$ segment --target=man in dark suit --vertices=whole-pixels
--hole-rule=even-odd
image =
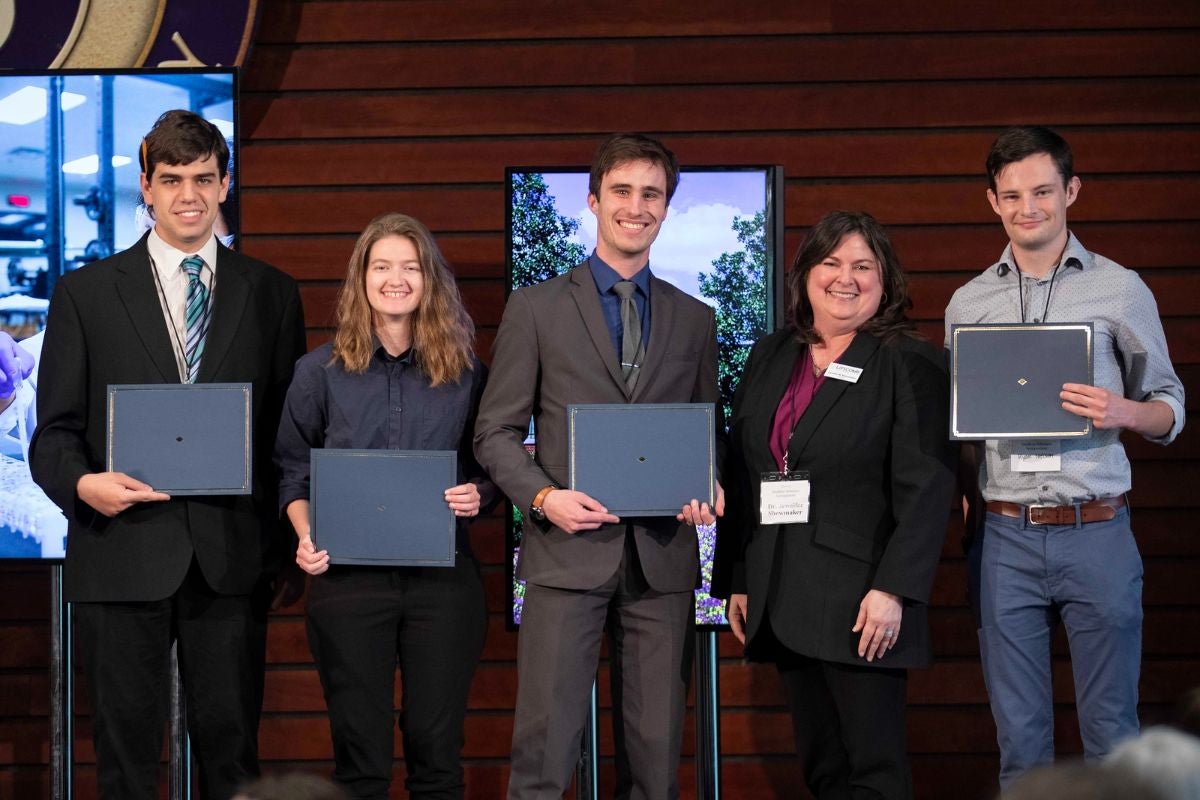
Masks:
[[[261,704],[266,623],[265,576],[287,540],[277,521],[270,453],[282,403],[294,362],[305,349],[302,311],[295,281],[274,268],[224,248],[211,232],[228,187],[228,149],[217,127],[189,111],[167,111],[141,144],[143,199],[153,210],[155,227],[130,249],[62,277],[50,304],[37,403],[39,425],[31,443],[31,474],[69,518],[64,594],[75,604],[76,632],[90,685],[100,795],[105,798],[156,798],[171,643],[176,641],[186,700],[188,728],[199,766],[201,797],[226,800],[243,780],[257,774],[257,729]],[[182,382],[249,382],[253,384],[254,472],[253,496],[172,498],[125,474],[105,471],[107,385]]]
[[[694,501],[677,518],[620,520],[587,494],[563,488],[567,483],[567,405],[583,403],[718,402],[714,316],[710,308],[649,273],[649,253],[679,178],[676,157],[655,139],[617,134],[600,145],[591,168],[588,203],[597,220],[597,246],[591,257],[568,273],[511,295],[493,350],[492,375],[477,419],[475,445],[478,459],[527,519],[517,576],[527,581],[518,651],[519,680],[509,798],[559,798],[569,783],[578,752],[604,626],[609,630],[619,797],[674,798],[691,649],[691,626],[698,569],[697,537],[688,523],[713,519],[707,506]],[[532,414],[538,434],[534,460],[522,446]]]

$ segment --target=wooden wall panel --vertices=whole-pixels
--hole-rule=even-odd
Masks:
[[[492,183],[503,178],[504,165],[587,165],[594,143],[591,139],[540,136],[510,140],[440,139],[411,138],[346,142],[262,141],[245,143],[243,152],[255,154],[242,165],[242,180],[256,186],[359,186],[399,184]],[[670,143],[683,163],[782,164],[787,175],[814,178],[969,176],[978,180],[994,130],[971,131],[785,132],[684,133]],[[1078,161],[1089,164],[1089,175],[1192,171],[1200,167],[1200,146],[1193,130],[1166,127],[1147,129],[1066,129]]]
[[[322,45],[293,51],[265,46],[256,54],[255,71],[247,75],[245,89],[256,90],[308,91],[496,87],[640,85],[644,84],[707,85],[811,81],[916,80],[1010,78],[1039,78],[1046,74],[1089,77],[1111,73],[1116,52],[1132,67],[1116,74],[1154,76],[1190,74],[1193,63],[1189,52],[1200,44],[1195,30],[1164,32],[1154,39],[1126,31],[1093,33],[1057,32],[983,35],[970,33],[906,35],[793,36],[656,39],[604,39],[538,42],[515,41],[457,45],[453,62],[443,58],[447,48],[440,43],[366,47],[354,44]],[[1041,50],[1043,58],[1037,61],[1027,58],[1029,49]]]
[[[476,233],[503,228],[505,209],[486,185],[458,185],[445,188],[429,187],[399,190],[388,188],[290,190],[248,195],[243,205],[245,234],[332,233],[361,230],[361,220],[369,220],[381,208],[402,208],[425,221],[433,229]],[[923,225],[992,222],[996,216],[979,190],[978,180],[948,177],[930,185],[927,179],[910,178],[884,181],[821,179],[789,182],[786,191],[786,219],[789,227],[810,224],[831,208],[861,208],[895,225]],[[1090,178],[1087,192],[1072,208],[1072,217],[1084,222],[1103,221],[1110,222],[1137,221],[1141,214],[1153,213],[1156,217],[1190,221],[1200,219],[1200,176],[1167,175],[1151,178],[1126,176]],[[1130,196],[1140,198],[1136,205],[1129,202]]]
[[[267,139],[417,136],[534,136],[548,133],[602,135],[612,127],[614,107],[627,119],[651,121],[658,132],[854,129],[925,128],[1008,125],[1023,122],[1064,125],[1174,124],[1200,122],[1200,107],[1177,101],[1200,87],[1197,78],[1110,78],[1102,81],[1054,79],[975,82],[968,93],[958,82],[926,82],[815,84],[770,86],[598,87],[585,94],[574,88],[541,88],[380,93],[368,92],[286,93],[272,96],[243,96],[243,130],[252,137]]]
[[[785,244],[790,256],[818,215],[834,207],[866,208],[888,225],[909,272],[920,330],[940,341],[944,304],[957,287],[996,260],[1006,240],[986,201],[982,162],[999,127],[1024,121],[1053,125],[1071,140],[1084,184],[1071,227],[1090,248],[1140,272],[1157,297],[1174,361],[1189,393],[1188,412],[1200,409],[1200,33],[1200,5],[1167,0],[1120,4],[1099,0],[1040,6],[1033,16],[1000,4],[931,0],[918,7],[875,0],[725,3],[646,1],[632,15],[593,14],[553,0],[320,0],[267,2],[242,82],[241,199],[246,251],[288,270],[301,281],[311,347],[329,338],[334,300],[356,235],[372,216],[401,209],[429,223],[460,280],[485,359],[503,309],[505,165],[587,165],[599,135],[622,128],[661,134],[685,164],[783,164],[787,178]],[[1178,632],[1200,629],[1200,605],[1192,590],[1200,573],[1200,537],[1190,536],[1199,505],[1191,488],[1200,479],[1200,430],[1195,421],[1170,449],[1125,436],[1133,463],[1137,534],[1145,564],[1143,720],[1167,720],[1172,701],[1200,675],[1200,643]],[[910,678],[910,747],[919,798],[982,798],[991,794],[997,761],[960,546],[961,524],[950,518],[930,614],[938,661]],[[0,577],[0,797],[46,797],[47,570],[37,566],[6,566]],[[803,797],[773,669],[742,663],[738,643],[725,634],[720,639],[724,793],[727,798]],[[475,524],[471,539],[484,567],[491,617],[485,654],[473,687],[466,745],[468,798],[502,797],[515,685],[515,634],[506,631],[503,520],[496,513]],[[328,774],[331,755],[323,699],[306,641],[302,606],[273,615],[261,746],[268,770],[297,768]],[[1064,752],[1079,751],[1067,646],[1061,634],[1054,642],[1056,736]],[[95,798],[86,686],[79,699],[77,798]],[[684,798],[695,797],[690,721],[680,779]],[[601,784],[612,792],[611,735],[604,731]],[[399,761],[393,797],[403,796]],[[600,693],[607,722],[609,691]]]

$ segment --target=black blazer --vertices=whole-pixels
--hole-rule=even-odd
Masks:
[[[194,554],[210,587],[222,594],[248,594],[287,541],[274,507],[278,483],[271,457],[274,435],[294,363],[305,350],[303,318],[297,286],[290,277],[268,265],[218,245],[213,314],[198,378],[200,382],[249,382],[253,383],[254,494],[236,497],[188,497],[138,505],[109,519],[79,500],[74,489],[81,475],[105,470],[107,385],[112,384],[179,383],[179,376],[144,237],[130,249],[61,277],[52,296],[43,348],[37,404],[39,424],[31,441],[30,464],[33,477],[69,520],[64,592],[70,601],[151,601],[168,597],[181,585]]]
[[[567,405],[585,403],[718,403],[715,325],[713,310],[659,278],[651,278],[651,331],[641,376],[632,394],[626,388],[591,271],[585,262],[563,275],[515,292],[509,299],[494,345],[491,375],[482,400],[475,431],[475,453],[480,463],[517,507],[526,512],[538,490],[549,484],[569,486]],[[526,517],[518,576],[535,584],[573,589],[593,589],[615,574],[624,552],[625,522],[571,535],[548,523],[538,525]],[[695,529],[665,517],[630,520],[642,569],[649,584],[658,591],[681,592],[695,588],[700,574]],[[531,459],[523,446],[531,414],[536,422],[536,458]]]
[[[777,470],[768,442],[774,415],[802,349],[790,329],[763,337],[752,349],[735,396],[726,469],[727,508],[718,528],[713,594],[748,593],[747,654],[756,657],[756,637],[768,605],[772,629],[781,644],[800,654],[829,661],[868,665],[856,652],[860,634],[851,633],[862,597],[872,588],[902,596],[905,610],[897,644],[875,667],[909,667],[927,664],[931,657],[926,606],[946,532],[955,479],[955,452],[947,436],[949,387],[942,351],[904,336],[886,346],[870,334],[860,332],[838,362],[863,369],[856,384],[828,377],[795,427],[788,448],[791,469],[810,471],[812,486],[809,524],[758,525],[760,472]]]

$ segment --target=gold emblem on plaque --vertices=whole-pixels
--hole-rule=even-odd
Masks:
[[[1017,383],[1022,386],[1026,385],[1028,382],[1025,378],[1021,378],[1019,379],[1018,379]]]

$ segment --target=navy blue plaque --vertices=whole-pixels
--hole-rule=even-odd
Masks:
[[[1091,420],[1063,410],[1060,395],[1064,383],[1093,384],[1093,328],[1091,323],[1043,324],[1002,324],[952,325],[951,330],[951,370],[952,384],[950,434],[952,439],[1059,438],[1086,436],[1091,432]]]
[[[710,404],[598,404],[568,406],[569,444],[569,476],[571,488],[588,494],[617,516],[675,516],[685,504],[696,498],[712,505],[715,480],[715,406]]]
[[[445,491],[457,484],[457,452],[354,449],[312,449],[311,454],[310,512],[313,543],[317,549],[329,551],[330,563],[387,566],[453,566],[455,562],[455,518],[444,497]]]
[[[244,495],[252,492],[252,433],[251,426],[252,388],[250,383],[109,385],[108,389],[107,424],[107,470],[125,473],[152,486],[154,490],[173,495]]]

